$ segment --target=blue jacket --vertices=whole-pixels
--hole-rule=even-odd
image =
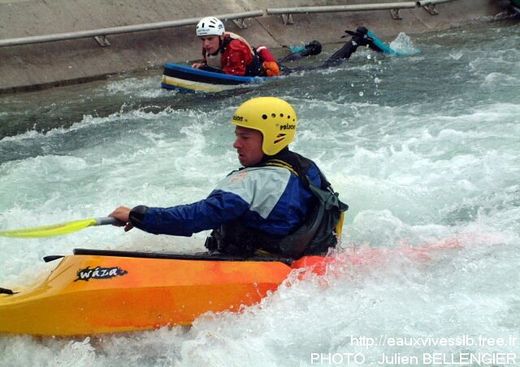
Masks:
[[[166,234],[182,236],[190,236],[194,233],[206,230],[218,228],[222,225],[238,219],[248,227],[276,236],[283,236],[289,234],[301,225],[309,211],[312,199],[312,194],[297,175],[287,168],[274,166],[263,166],[246,168],[234,171],[221,181],[206,199],[190,204],[164,208],[149,207],[139,222],[134,224],[144,231],[156,234]],[[321,183],[320,174],[316,165],[312,164],[307,171],[307,176],[312,183],[319,187]]]

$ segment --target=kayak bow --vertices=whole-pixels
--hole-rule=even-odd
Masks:
[[[63,257],[50,275],[39,284],[26,291],[14,289],[10,292],[0,292],[0,333],[52,336],[65,336],[136,331],[176,325],[190,325],[197,317],[206,312],[239,311],[241,307],[257,303],[271,291],[276,290],[294,268],[298,268],[323,259],[322,257],[308,257],[291,264],[289,260],[258,258],[245,260],[205,255],[176,255],[114,251],[84,250],[76,249],[73,255]]]

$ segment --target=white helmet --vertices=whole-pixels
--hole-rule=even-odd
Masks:
[[[196,27],[196,33],[197,37],[209,36],[212,35],[221,36],[225,31],[224,24],[218,18],[212,17],[206,17],[201,19],[198,23]]]

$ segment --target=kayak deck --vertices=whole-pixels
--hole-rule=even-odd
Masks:
[[[60,259],[57,266],[46,279],[31,289],[12,294],[0,294],[0,333],[58,336],[85,335],[146,330],[164,326],[189,325],[200,315],[207,312],[239,311],[241,307],[257,303],[271,291],[275,291],[293,269],[302,265],[301,260],[288,266],[290,259],[258,258],[244,260],[231,257],[212,257],[208,255],[180,255],[116,251],[76,250],[74,254]]]

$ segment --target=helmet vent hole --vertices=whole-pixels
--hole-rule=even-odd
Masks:
[[[266,120],[268,117],[266,114],[263,114],[262,117],[262,119]]]
[[[275,112],[274,114],[273,112],[271,115],[272,118],[275,118],[276,116]]]
[[[280,117],[284,117],[284,114],[282,113],[280,113]]]

